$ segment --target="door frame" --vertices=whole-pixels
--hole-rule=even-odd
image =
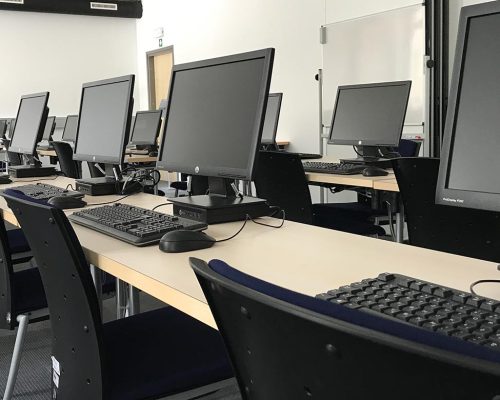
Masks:
[[[155,84],[154,80],[155,76],[154,65],[154,56],[171,53],[173,65],[175,63],[174,56],[173,45],[165,47],[160,48],[150,51],[146,52],[147,77],[148,83],[148,98],[149,110],[155,110],[156,108],[155,102],[156,100]]]

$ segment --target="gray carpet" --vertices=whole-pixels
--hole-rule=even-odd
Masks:
[[[28,330],[25,341],[23,354],[21,360],[20,369],[14,393],[14,399],[19,400],[50,400],[51,364],[50,358],[51,352],[51,333],[50,322],[48,321],[28,325]],[[3,396],[15,340],[15,332],[0,331],[0,398]],[[242,400],[237,386],[233,386],[222,390],[216,393],[199,398],[199,400]],[[105,302],[105,309],[111,306]],[[110,313],[105,311],[106,314]]]

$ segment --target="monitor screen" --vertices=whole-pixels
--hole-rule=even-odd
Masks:
[[[175,66],[173,70],[167,114],[158,167],[172,171],[216,177],[240,179],[251,179],[253,172],[253,166],[260,141],[271,75],[274,49],[266,49],[258,51]]]
[[[131,136],[130,144],[141,145],[147,145],[151,146],[156,145],[156,140],[159,133],[161,122],[161,118],[162,110],[156,111],[149,111],[137,112],[133,125]]]
[[[9,151],[22,154],[33,155],[37,144],[41,138],[42,133],[45,126],[47,115],[47,104],[49,95],[48,91],[43,93],[22,96],[11,141]]]
[[[500,125],[500,2],[492,2],[463,8],[460,19],[458,40],[444,138],[436,198],[437,203],[490,210],[500,211]]]
[[[1,138],[5,138],[5,136],[7,125],[7,121],[5,120],[0,120],[0,136]]]
[[[370,146],[398,146],[402,132],[410,91],[411,81],[393,82],[339,86],[330,128],[329,144],[357,145]]]
[[[282,93],[271,93],[268,97],[264,125],[262,132],[261,143],[264,144],[274,144],[275,142],[280,112],[282,99]]]
[[[42,138],[42,140],[47,141],[49,141],[50,140],[55,128],[55,117],[53,116],[49,117],[48,117],[46,122]]]
[[[134,75],[88,83],[83,85],[74,158],[75,160],[106,163],[111,164],[121,164],[123,160],[124,148],[128,140],[128,135],[130,124],[133,101]]]
[[[74,142],[76,141],[78,122],[78,115],[68,115],[66,119],[66,120],[63,132],[62,139],[63,141]]]

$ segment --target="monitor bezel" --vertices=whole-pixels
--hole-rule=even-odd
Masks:
[[[240,168],[235,168],[207,166],[198,166],[194,163],[189,165],[187,162],[181,163],[170,162],[162,159],[165,143],[167,139],[167,131],[169,118],[167,117],[163,126],[161,143],[158,155],[157,168],[163,170],[172,171],[194,175],[199,175],[220,178],[249,180],[253,180],[257,154],[260,147],[260,143],[271,79],[274,59],[274,47],[265,49],[204,60],[182,64],[175,65],[172,70],[166,115],[170,117],[170,109],[172,102],[172,95],[175,85],[175,78],[177,73],[192,69],[195,69],[258,59],[264,59],[264,72],[260,86],[260,92],[257,107],[262,112],[257,115],[253,125],[252,138],[250,152],[250,156],[246,167]]]
[[[4,139],[6,138],[7,126],[8,124],[7,119],[0,119],[0,139]],[[2,128],[3,126],[3,130]]]
[[[278,109],[273,130],[273,136],[272,140],[269,140],[261,139],[261,144],[266,145],[276,144],[277,129],[278,127],[282,101],[283,93],[279,92],[276,93],[269,93],[268,98],[268,102],[270,97],[277,97],[278,99]]]
[[[12,133],[10,139],[9,151],[15,153],[36,156],[36,149],[37,145],[40,141],[43,134],[45,128],[45,124],[48,114],[48,110],[47,106],[50,93],[48,92],[41,92],[32,94],[24,95],[21,98],[15,120],[16,122]],[[43,109],[39,120],[38,131],[33,139],[32,146],[28,148],[18,147],[14,147],[13,144],[16,132],[17,122],[21,108],[22,102],[24,99],[40,97],[44,98]]]
[[[129,145],[139,145],[152,146],[157,144],[158,137],[160,132],[161,124],[162,110],[152,110],[150,111],[140,111],[136,112],[136,113],[133,125],[131,129],[130,140]],[[157,114],[157,123],[155,129],[155,133],[153,141],[134,141],[135,125],[136,127],[137,117],[143,115],[147,114]]]
[[[133,105],[133,95],[135,79],[135,75],[132,74],[123,76],[91,82],[83,83],[82,88],[78,117],[77,132],[76,136],[73,159],[77,161],[83,161],[119,165],[123,164],[124,160],[125,147],[128,142]],[[123,123],[121,137],[121,148],[117,156],[99,156],[91,154],[86,154],[78,153],[78,143],[80,136],[80,126],[84,94],[86,89],[89,88],[108,85],[123,82],[128,82],[127,105],[127,116]],[[97,140],[95,145],[98,145]]]
[[[78,130],[75,137],[75,140],[67,139],[65,138],[65,134],[67,126],[68,120],[71,118],[76,118],[77,120],[77,128],[78,126],[78,115],[67,115],[64,126],[62,135],[61,140],[67,142],[75,143],[77,138]]]
[[[55,130],[56,122],[56,117],[54,116],[50,116],[48,117],[47,117],[44,131],[42,137],[42,141],[49,141],[51,138]],[[45,138],[45,129],[47,128],[47,124],[48,124],[51,119],[52,121],[50,128],[50,131],[48,137],[49,138]]]
[[[500,211],[500,194],[473,191],[469,191],[461,189],[452,189],[448,187],[448,183],[454,143],[456,125],[459,108],[460,94],[463,74],[463,70],[466,58],[465,46],[467,40],[471,18],[500,13],[500,2],[490,2],[488,3],[480,4],[463,7],[460,14],[458,30],[453,73],[452,74],[444,134],[443,144],[441,148],[441,159],[437,183],[435,200],[436,204],[495,211]]]
[[[408,102],[410,94],[412,81],[410,80],[381,82],[338,86],[335,102],[330,125],[328,144],[339,145],[366,146],[377,146],[398,147],[402,134],[408,106]],[[376,87],[387,87],[390,86],[407,86],[407,92],[405,106],[400,123],[399,122],[400,127],[398,135],[394,137],[394,141],[383,143],[376,140],[363,140],[355,139],[349,140],[332,138],[335,118],[337,111],[339,101],[339,97],[341,90],[345,90]]]

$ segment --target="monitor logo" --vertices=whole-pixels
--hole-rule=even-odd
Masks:
[[[358,142],[358,145],[362,145],[362,141],[360,139]]]
[[[200,170],[199,166],[196,166],[195,169],[195,173],[198,174]]]
[[[93,161],[97,160],[96,159],[95,155],[94,157],[93,155]]]
[[[464,200],[462,199],[456,199],[445,197],[442,198],[442,200],[447,202],[454,203],[463,204],[464,202]]]

